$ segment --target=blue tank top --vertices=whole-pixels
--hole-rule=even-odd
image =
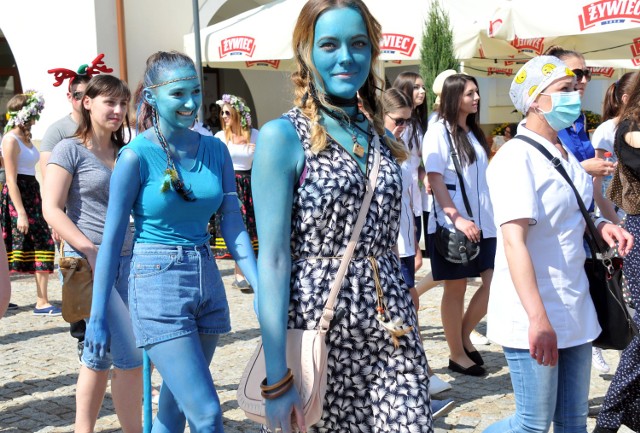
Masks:
[[[135,230],[134,242],[184,246],[205,244],[210,236],[207,229],[207,225],[211,217],[220,207],[223,197],[223,189],[222,176],[225,163],[232,164],[226,146],[219,140],[213,137],[201,136],[194,164],[189,170],[179,166],[180,174],[186,187],[190,188],[196,200],[189,202],[185,200],[171,188],[165,192],[161,192],[166,170],[166,156],[161,146],[150,141],[141,134],[121,150],[131,149],[139,157],[141,188],[133,207]]]

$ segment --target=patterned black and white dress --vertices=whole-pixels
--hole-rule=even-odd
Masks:
[[[418,332],[414,307],[407,287],[402,279],[398,260],[391,248],[398,239],[401,193],[401,171],[384,142],[380,145],[382,154],[376,188],[364,226],[336,303],[336,310],[344,309],[347,315],[328,332],[328,383],[322,420],[307,431],[312,432],[433,432],[428,389],[427,362]],[[318,323],[340,263],[339,257],[343,255],[352,232],[365,192],[365,177],[355,161],[342,147],[329,137],[329,147],[316,155],[310,149],[310,121],[295,108],[285,114],[295,127],[305,151],[306,167],[304,177],[294,193],[292,220],[292,273],[288,328],[314,329]],[[391,315],[401,317],[405,323],[414,327],[413,331],[401,338],[399,348],[394,348],[389,335],[376,320],[376,293],[370,257],[375,257],[379,268],[379,277]],[[369,145],[368,172],[373,164],[373,144]]]

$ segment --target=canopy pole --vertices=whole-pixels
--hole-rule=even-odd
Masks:
[[[202,70],[201,49],[200,30],[199,13],[199,9],[198,0],[192,0],[193,16],[194,28],[195,50],[195,60],[196,70],[200,84],[202,89],[204,89],[203,82]],[[198,113],[198,121],[203,122],[205,118],[204,115],[204,102],[200,106]],[[204,91],[202,94],[204,95]]]

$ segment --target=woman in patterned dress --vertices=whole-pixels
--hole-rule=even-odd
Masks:
[[[6,183],[2,189],[1,199],[2,215],[1,222],[2,232],[8,257],[10,272],[28,273],[35,274],[37,297],[33,315],[56,316],[61,314],[61,310],[49,302],[47,290],[49,275],[53,271],[54,245],[49,228],[43,217],[39,184],[35,176],[35,166],[39,159],[39,152],[31,140],[31,127],[37,121],[45,103],[40,95],[34,91],[28,91],[24,94],[14,95],[7,104],[7,111],[9,118],[2,141],[2,151],[6,172]]]
[[[374,140],[379,140],[381,156],[380,170],[365,223],[336,302],[336,308],[345,314],[328,332],[328,378],[322,418],[313,426],[305,424],[295,385],[276,398],[266,399],[266,414],[269,428],[287,433],[292,431],[292,414],[300,430],[312,432],[432,432],[432,420],[429,403],[427,364],[416,324],[416,316],[410,295],[401,275],[398,257],[392,249],[397,242],[401,195],[401,173],[398,163],[407,158],[404,148],[384,134],[382,108],[375,92],[383,84],[372,68],[379,55],[380,27],[361,0],[310,0],[302,9],[292,37],[299,69],[293,75],[296,96],[293,108],[282,117],[266,124],[260,131],[253,168],[253,191],[258,233],[260,241],[258,311],[266,359],[267,385],[280,384],[287,371],[285,337],[287,328],[314,329],[317,325],[358,214],[373,160]],[[376,320],[377,298],[372,262],[377,262],[384,299],[393,317],[411,329],[393,345],[390,333]],[[357,109],[357,91],[370,120]]]

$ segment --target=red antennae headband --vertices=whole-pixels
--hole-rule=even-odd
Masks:
[[[54,87],[58,87],[67,79],[69,79],[69,89],[75,78],[81,75],[85,75],[89,77],[100,74],[101,72],[105,73],[109,73],[113,72],[113,69],[106,66],[102,60],[104,58],[104,54],[100,53],[89,65],[82,65],[79,67],[77,72],[64,68],[56,68],[48,70],[47,72],[54,75],[55,82],[53,84]]]

